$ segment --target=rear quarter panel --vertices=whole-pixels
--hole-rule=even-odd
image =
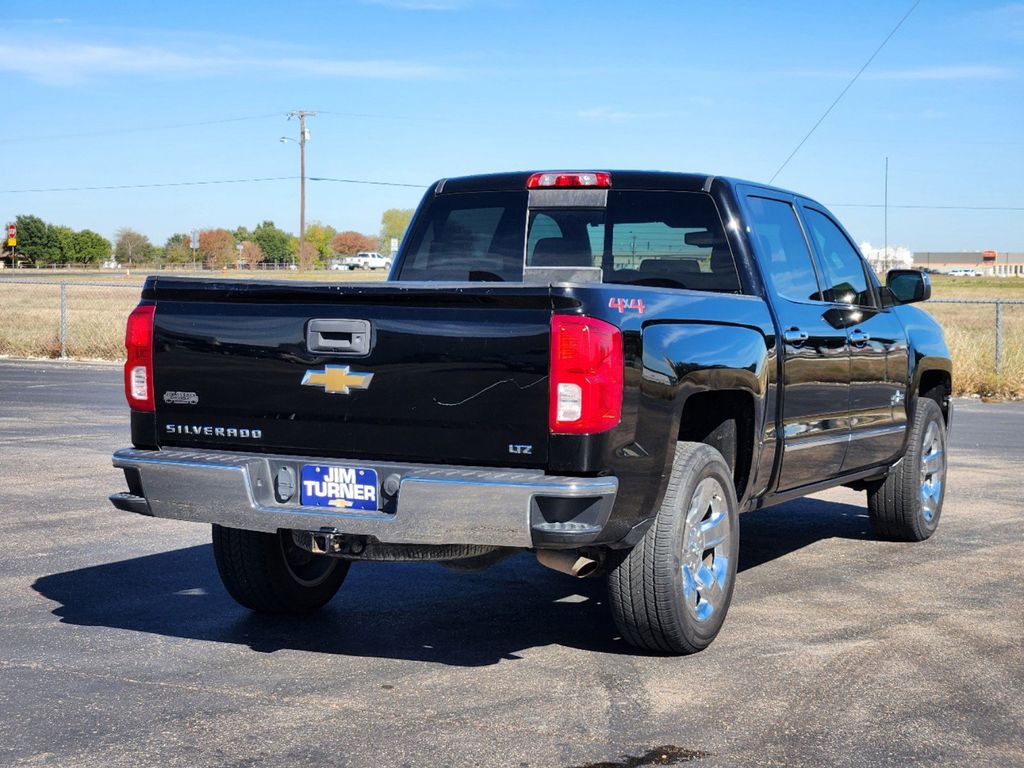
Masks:
[[[680,419],[688,397],[710,390],[735,390],[750,394],[754,404],[755,437],[753,478],[747,489],[768,481],[774,457],[774,443],[764,444],[764,436],[773,423],[775,389],[774,327],[765,301],[756,297],[621,285],[565,289],[587,314],[619,326],[623,332],[626,371],[622,421],[616,429],[597,437],[553,436],[549,445],[549,470],[582,469],[610,473],[619,478],[619,495],[606,535],[609,541],[626,536],[656,513],[662,499],[680,427]]]

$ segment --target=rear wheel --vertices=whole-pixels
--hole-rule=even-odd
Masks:
[[[351,565],[348,561],[311,553],[297,546],[290,531],[282,530],[275,533],[267,533],[229,528],[213,525],[212,533],[214,554],[219,574],[229,594],[240,604],[255,611],[269,613],[307,613],[317,610],[329,601],[339,589]]]
[[[615,621],[626,642],[643,649],[683,654],[694,653],[708,646],[720,631],[731,601],[735,578],[739,539],[738,508],[731,471],[720,453],[706,444],[677,442],[667,493],[655,520],[643,538],[609,575],[609,599]]]
[[[946,431],[942,413],[937,403],[929,398],[919,396],[911,423],[907,449],[902,460],[885,479],[868,487],[868,507],[871,523],[879,538],[896,541],[922,541],[931,536],[938,526],[945,489],[946,465]]]

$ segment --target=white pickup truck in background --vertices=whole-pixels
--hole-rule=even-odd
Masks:
[[[359,252],[354,256],[346,257],[339,261],[331,264],[331,269],[340,270],[368,269],[372,270],[381,269],[390,269],[392,263],[390,258],[387,258],[376,252]]]

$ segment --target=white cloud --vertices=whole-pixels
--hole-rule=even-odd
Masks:
[[[861,75],[860,80],[917,82],[922,81],[1002,80],[1013,79],[1019,76],[1018,71],[1005,67],[980,64],[959,64],[955,65],[938,65],[886,70],[867,70]],[[854,71],[830,70],[796,70],[782,71],[775,74],[787,77],[799,77],[847,80],[854,76]]]
[[[498,8],[507,9],[516,7],[518,0],[361,0],[364,5],[373,5],[400,10],[413,11],[435,11],[448,12],[474,8]]]
[[[577,110],[576,115],[580,119],[592,121],[617,122],[623,122],[643,117],[638,113],[633,113],[615,109],[605,106]]]
[[[470,5],[470,0],[363,0],[367,4],[383,6],[404,10],[425,11],[452,11],[461,9]]]
[[[893,70],[883,70],[875,72],[868,71],[862,76],[866,79],[883,80],[912,81],[937,80],[1002,80],[1016,77],[1016,72],[1008,68],[988,65],[957,65],[933,66]]]
[[[444,68],[425,64],[388,60],[339,60],[308,58],[279,58],[271,66],[275,69],[286,69],[313,76],[391,79],[420,79],[441,77],[450,72]]]
[[[195,77],[257,71],[286,71],[313,77],[387,79],[421,79],[442,77],[452,73],[449,69],[431,64],[383,59],[334,59],[288,56],[253,57],[230,51],[204,55],[172,51],[155,47],[49,43],[40,45],[23,45],[0,44],[0,71],[16,72],[38,82],[53,85],[71,85],[105,75],[141,75]]]
[[[19,25],[63,25],[72,23],[72,19],[65,17],[53,17],[51,18],[26,18],[22,19],[14,18],[7,19],[5,23],[10,27],[15,27]]]

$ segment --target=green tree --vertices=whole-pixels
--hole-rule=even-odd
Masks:
[[[320,266],[333,255],[330,246],[332,238],[338,233],[335,229],[318,221],[313,221],[305,228],[305,240],[315,248],[317,253],[315,260]]]
[[[80,261],[77,255],[75,240],[75,231],[70,227],[52,224],[48,226],[51,234],[58,246],[60,254],[58,261],[62,263],[71,263]]]
[[[152,256],[152,245],[148,237],[128,227],[121,227],[115,234],[114,252],[118,261],[123,264],[130,265],[150,260]]]
[[[16,216],[17,235],[18,243],[17,252],[27,257],[37,264],[50,264],[60,261],[61,254],[60,245],[53,230],[40,218],[35,215],[23,215]]]
[[[103,262],[110,258],[112,250],[111,243],[106,239],[97,233],[88,229],[84,229],[74,234],[74,248],[77,260],[87,264],[94,264]]]
[[[164,254],[165,262],[169,264],[186,264],[192,262],[194,257],[191,247],[191,240],[189,234],[177,233],[170,236],[167,240],[164,246]]]
[[[291,236],[286,232],[276,227],[272,221],[267,220],[262,222],[253,230],[249,239],[260,247],[265,257],[265,261],[276,262],[287,262],[291,260],[294,251],[290,246]]]
[[[252,241],[253,232],[244,226],[239,226],[231,232],[236,241],[240,243],[248,240]]]
[[[380,252],[390,254],[392,237],[400,241],[403,237],[413,214],[413,209],[398,209],[392,208],[384,211],[382,215],[380,235]]]

